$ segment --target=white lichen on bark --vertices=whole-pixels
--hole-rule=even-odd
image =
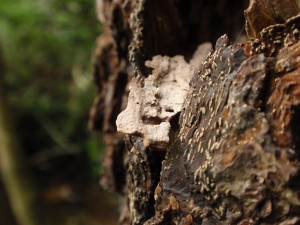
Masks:
[[[151,145],[159,147],[162,147],[169,143],[170,122],[171,118],[180,112],[187,93],[190,87],[189,83],[196,67],[204,59],[202,55],[206,55],[211,49],[211,44],[202,44],[197,50],[189,65],[185,60],[183,56],[167,57],[169,56],[156,56],[150,61],[146,61],[145,65],[153,70],[151,75],[144,79],[140,78],[133,78],[130,83],[130,90],[127,107],[124,111],[119,114],[116,122],[118,131],[128,134],[136,134],[143,137],[143,142],[145,147]]]

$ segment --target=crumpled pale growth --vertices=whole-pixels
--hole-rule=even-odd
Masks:
[[[150,61],[146,61],[145,65],[148,67],[153,69],[152,74],[143,80],[140,78],[133,78],[130,83],[130,92],[129,94],[127,108],[119,114],[116,122],[118,131],[128,134],[136,134],[143,137],[144,146],[154,145],[158,147],[162,147],[169,142],[170,120],[174,116],[181,111],[182,105],[189,89],[189,83],[197,63],[194,57],[191,61],[192,66],[186,62],[182,56],[171,57],[157,55]],[[202,56],[212,49],[210,44],[203,44],[203,54],[199,54],[199,47],[197,51],[196,57],[200,59],[199,63],[201,63],[203,58]]]

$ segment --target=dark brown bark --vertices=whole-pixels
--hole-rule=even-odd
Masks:
[[[250,40],[243,34],[243,13],[247,2],[222,0],[216,1],[193,0],[163,1],[146,0],[142,1],[107,1],[99,1],[99,16],[103,24],[105,33],[99,38],[95,59],[95,79],[100,91],[91,114],[91,126],[102,131],[108,146],[101,183],[108,189],[122,192],[125,199],[119,224],[180,224],[184,225],[195,224],[275,224],[286,225],[300,224],[299,172],[300,124],[300,80],[299,71],[300,41],[300,19],[296,15],[299,11],[297,1],[251,1],[249,8],[245,11],[246,27]],[[214,50],[207,55],[207,45],[202,45],[194,55],[196,47],[205,41],[216,42]],[[116,121],[119,129],[123,134],[117,132]],[[182,55],[187,62],[181,58],[175,55]],[[185,87],[191,76],[188,88]],[[178,112],[178,104],[182,104]]]

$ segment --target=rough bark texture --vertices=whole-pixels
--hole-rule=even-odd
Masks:
[[[95,58],[95,79],[99,89],[99,94],[91,111],[91,127],[102,131],[108,146],[101,183],[107,189],[121,192],[125,198],[119,224],[145,224],[149,225],[176,224],[188,225],[193,224],[237,224],[241,225],[256,224],[267,224],[290,225],[300,224],[300,184],[299,180],[300,122],[300,22],[298,2],[292,0],[282,1],[252,0],[248,3],[240,1],[168,0],[121,1],[99,0],[98,5],[99,17],[104,27],[104,34],[99,38]],[[243,33],[243,13],[246,19],[246,29],[249,41]],[[209,43],[204,41],[216,42],[214,50]]]

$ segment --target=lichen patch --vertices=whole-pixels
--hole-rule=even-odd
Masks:
[[[183,103],[190,87],[189,84],[192,76],[193,76],[195,67],[201,63],[204,55],[211,51],[211,45],[207,43],[203,44],[205,45],[199,46],[190,64],[186,62],[183,56],[167,57],[169,56],[156,56],[151,60],[145,62],[145,64],[148,68],[152,69],[152,73],[146,78],[138,78],[134,77],[131,81],[127,108],[122,112],[119,115],[116,122],[118,131],[127,134],[135,134],[143,137],[143,142],[145,147],[152,145],[159,147],[163,147],[169,143],[170,120],[181,111]]]

